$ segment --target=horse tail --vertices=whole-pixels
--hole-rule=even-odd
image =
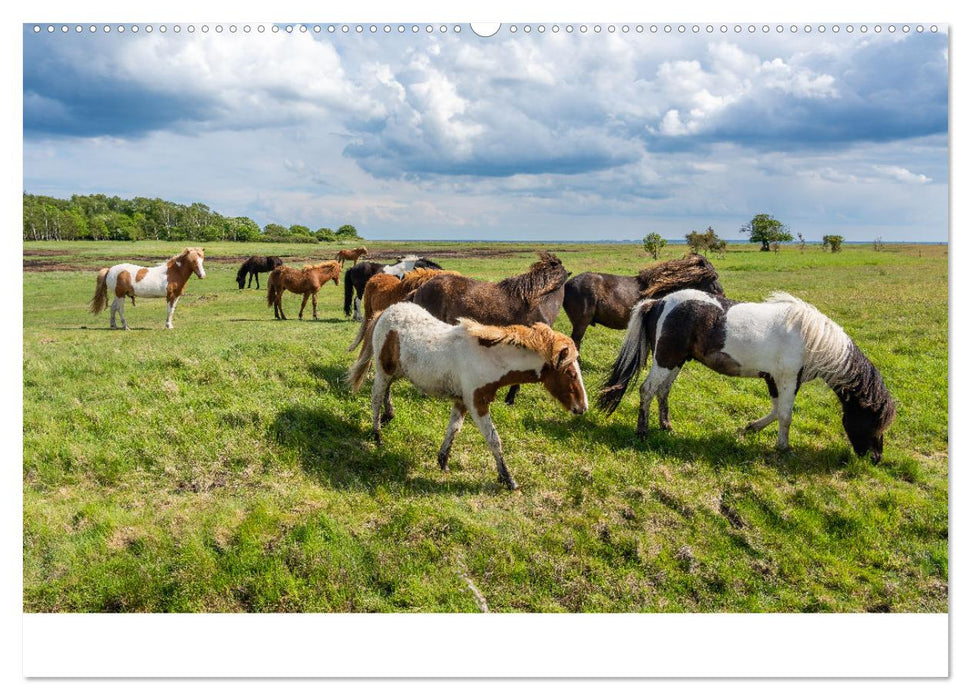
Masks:
[[[344,297],[344,313],[347,318],[351,315],[351,308],[352,298],[354,290],[350,278],[352,267],[346,271],[344,279],[345,288]]]
[[[651,330],[646,322],[648,314],[662,301],[651,299],[647,299],[638,303],[632,311],[623,343],[609,375],[602,386],[597,401],[598,408],[609,415],[614,412],[619,405],[631,382],[637,376],[648,360],[654,341],[654,337],[647,337]]]
[[[365,319],[361,322],[359,330],[355,338],[351,344],[347,349],[347,352],[350,352],[357,348],[359,344],[363,341],[368,334],[371,323],[365,315]]]
[[[376,324],[382,313],[378,312],[371,320],[362,322],[361,331],[360,335],[363,335],[363,345],[359,354],[358,358],[348,371],[347,375],[347,379],[350,384],[353,391],[358,391],[363,383],[370,367],[374,352],[373,343],[373,331]]]
[[[106,308],[108,294],[106,278],[109,272],[110,268],[102,268],[98,273],[95,293],[89,305],[89,309],[92,314],[98,314]]]

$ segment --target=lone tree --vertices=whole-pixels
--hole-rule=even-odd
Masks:
[[[644,237],[643,244],[646,251],[651,255],[654,260],[658,259],[660,251],[666,244],[666,240],[659,234],[655,232],[651,232]]]
[[[724,252],[727,246],[726,242],[718,237],[713,228],[709,226],[703,234],[693,230],[685,237],[691,252],[698,253],[702,251],[706,253],[714,251],[717,252]]]
[[[739,229],[739,233],[749,233],[749,242],[756,242],[761,243],[761,251],[771,251],[770,244],[774,242],[783,242],[792,241],[793,237],[786,226],[768,214],[762,213],[755,215],[751,221]]]
[[[841,235],[827,235],[823,236],[822,243],[824,249],[829,248],[831,252],[836,253],[841,251],[841,246],[844,239]]]

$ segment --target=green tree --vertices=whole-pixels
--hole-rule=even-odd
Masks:
[[[336,232],[337,236],[339,240],[350,239],[359,239],[360,237],[355,227],[349,224],[343,224]]]
[[[844,239],[843,236],[837,235],[824,235],[822,241],[822,245],[824,249],[829,248],[830,252],[836,253],[841,251],[841,247]]]
[[[739,229],[739,233],[748,233],[750,242],[761,242],[761,251],[771,251],[770,244],[774,242],[784,242],[794,240],[788,228],[769,214],[761,213],[753,217],[751,221]]]
[[[287,229],[281,225],[273,223],[267,223],[263,230],[263,239],[270,241],[282,241],[287,239],[289,233]]]
[[[299,237],[308,238],[313,236],[312,232],[306,226],[300,225],[292,225],[289,229],[289,235],[292,237]]]
[[[651,255],[654,260],[658,259],[660,251],[666,244],[666,240],[659,234],[655,232],[651,232],[644,237],[643,244],[646,251]]]
[[[327,227],[323,227],[314,232],[314,237],[319,241],[334,241],[338,239],[337,235],[335,231]]]
[[[236,217],[226,219],[225,226],[227,239],[234,241],[251,241],[256,240],[261,236],[261,231],[257,223],[247,217]]]
[[[693,229],[685,238],[692,253],[699,253],[704,248],[705,244],[704,235]]]

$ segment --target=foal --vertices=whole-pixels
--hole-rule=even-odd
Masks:
[[[426,395],[452,399],[453,406],[448,427],[438,455],[438,464],[446,472],[452,443],[468,412],[485,438],[496,461],[499,481],[510,489],[519,488],[506,467],[499,438],[488,408],[501,387],[519,383],[542,383],[549,393],[573,414],[583,414],[588,406],[575,346],[569,338],[541,323],[500,327],[482,325],[464,318],[455,326],[437,320],[421,307],[409,302],[400,302],[380,313],[370,322],[359,357],[349,371],[348,378],[355,392],[362,385],[375,352],[378,356],[371,398],[375,440],[381,445],[381,425],[394,417],[390,396],[391,382],[404,376]]]
[[[339,286],[341,263],[332,260],[314,265],[306,265],[300,270],[286,266],[278,267],[271,272],[268,281],[267,301],[269,306],[273,306],[276,320],[286,320],[282,307],[282,297],[284,289],[303,295],[303,298],[298,318],[302,320],[302,315],[308,300],[312,295],[313,303],[313,318],[318,320],[317,309],[317,296],[320,288],[328,281],[333,281],[335,286]]]
[[[637,435],[643,437],[647,434],[649,409],[653,396],[658,396],[660,428],[670,430],[667,401],[669,392],[683,364],[693,359],[720,373],[731,376],[760,377],[766,381],[773,406],[767,415],[746,425],[745,431],[759,431],[778,419],[779,425],[777,448],[789,449],[789,432],[795,396],[801,384],[819,377],[835,391],[843,407],[843,427],[858,457],[870,452],[874,465],[882,459],[884,433],[895,417],[895,405],[878,371],[840,327],[810,304],[782,292],[775,292],[762,303],[740,303],[696,290],[681,290],[657,300],[647,299],[634,306],[623,345],[597,402],[600,408],[612,414],[630,383],[653,351],[653,365],[642,386]]]
[[[90,312],[97,315],[106,307],[109,288],[115,292],[115,299],[111,302],[110,329],[116,329],[115,316],[120,315],[123,329],[129,329],[124,313],[124,297],[130,297],[134,306],[135,296],[154,298],[165,297],[167,301],[166,329],[173,329],[172,319],[176,305],[190,276],[194,273],[201,279],[205,278],[203,248],[186,248],[166,262],[150,268],[125,263],[101,269],[98,274],[95,294],[89,305]]]

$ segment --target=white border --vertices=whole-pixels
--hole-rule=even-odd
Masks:
[[[126,615],[30,614],[24,616],[24,674],[29,677],[259,677],[267,675],[290,677],[468,678],[486,675],[509,678],[548,677],[706,677],[727,678],[750,677],[946,677],[948,673],[947,614],[858,615],[698,614],[545,615],[541,614],[478,615],[338,614],[271,615],[223,614]]]

